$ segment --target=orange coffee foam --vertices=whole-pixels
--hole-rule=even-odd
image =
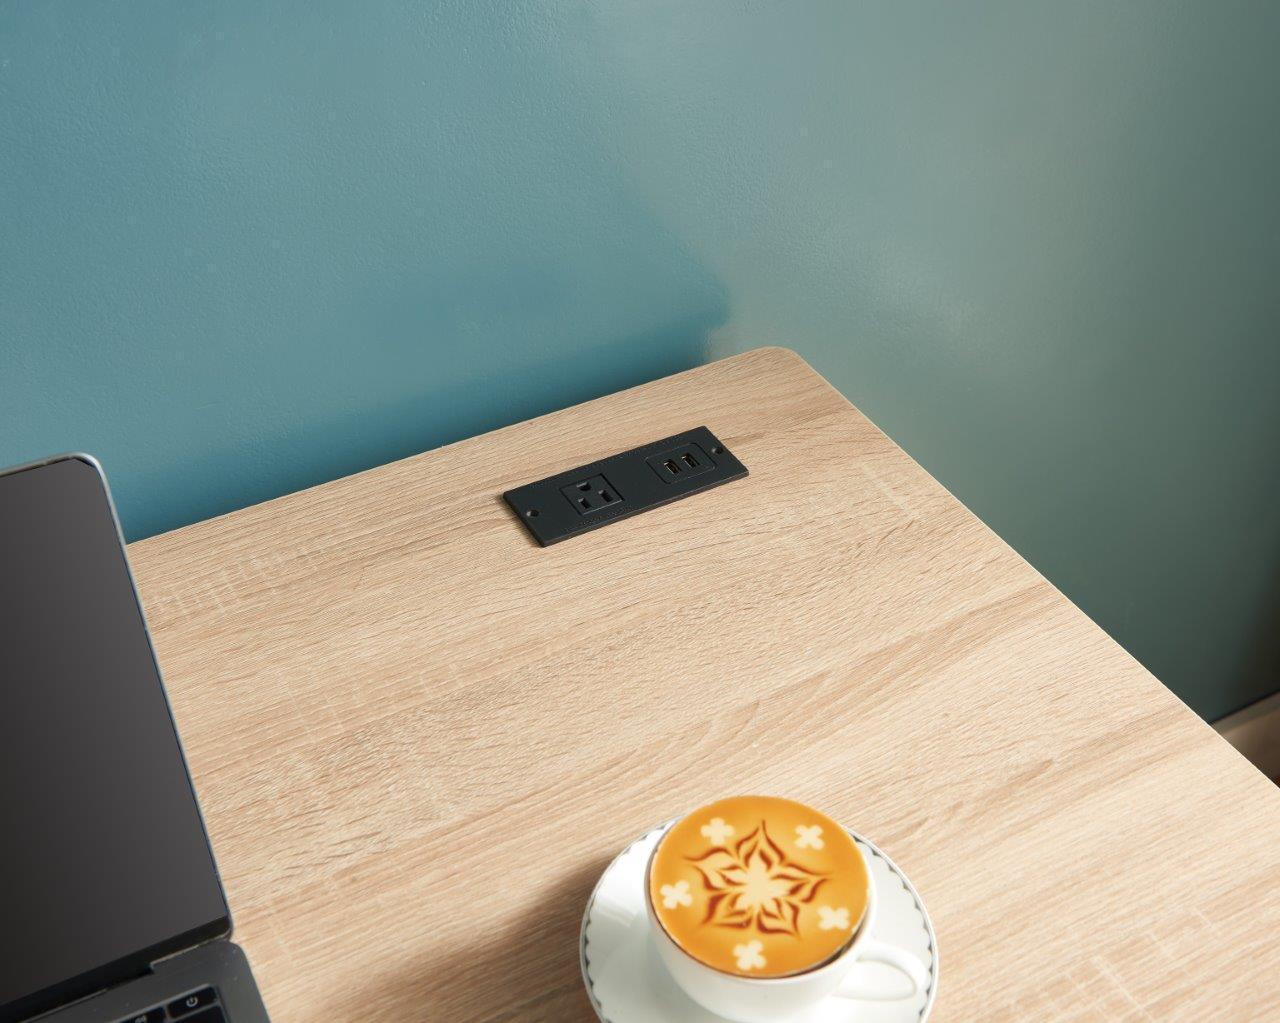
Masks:
[[[661,926],[677,945],[696,960],[725,973],[748,977],[778,977],[801,973],[821,965],[843,949],[857,931],[867,908],[870,884],[865,860],[847,831],[824,814],[797,802],[776,797],[740,796],[715,802],[678,821],[663,837],[651,858],[647,893]]]

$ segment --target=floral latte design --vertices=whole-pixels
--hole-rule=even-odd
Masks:
[[[837,955],[855,936],[868,905],[870,880],[864,860],[849,832],[825,814],[795,801],[769,796],[737,796],[707,804],[674,823],[655,846],[647,872],[648,905],[660,929],[679,949],[701,963],[728,974],[747,977],[784,977],[810,970]]]
[[[800,908],[813,902],[827,877],[791,859],[769,835],[766,822],[762,821],[736,843],[721,847],[714,847],[702,856],[689,859],[701,875],[708,895],[703,924],[738,929],[753,929],[765,934],[799,935]]]

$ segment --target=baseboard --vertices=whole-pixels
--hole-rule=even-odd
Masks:
[[[1229,742],[1265,774],[1274,779],[1280,780],[1280,693],[1276,693],[1214,723],[1213,727]]]

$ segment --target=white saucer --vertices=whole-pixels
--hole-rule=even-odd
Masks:
[[[635,841],[614,860],[601,877],[586,907],[580,938],[581,968],[589,997],[602,1023],[725,1023],[724,1019],[703,1009],[684,995],[667,973],[650,938],[643,891],[643,879],[647,861],[659,838],[673,822],[666,822]],[[894,863],[872,843],[849,830],[867,859],[878,902],[873,936],[915,953],[929,970],[930,980],[927,990],[910,999],[887,1002],[857,1001],[832,997],[790,1023],[923,1023],[930,1013],[937,990],[938,958],[936,937],[927,913],[913,886]],[[869,985],[883,983],[885,991],[899,990],[902,979],[893,971],[877,964],[858,964],[853,968]]]

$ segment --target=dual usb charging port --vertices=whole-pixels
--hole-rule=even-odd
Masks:
[[[679,461],[669,458],[662,461],[661,465],[666,474],[672,477],[676,476],[686,469],[691,470],[698,470],[702,465],[692,453],[687,452],[680,456]]]
[[[687,443],[674,448],[649,457],[645,460],[663,481],[671,483],[709,471],[715,464],[710,454],[695,443]]]

